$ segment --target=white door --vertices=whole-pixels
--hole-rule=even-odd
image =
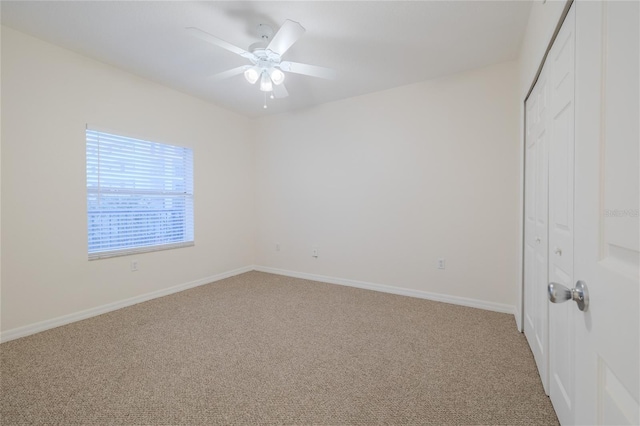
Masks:
[[[575,34],[576,4],[574,4],[567,15],[547,58],[545,65],[549,71],[551,106],[549,154],[549,281],[557,283],[571,289],[574,282],[574,134],[575,117],[574,113],[575,95],[574,91],[575,73],[575,55],[576,39]],[[574,365],[575,351],[573,314],[576,309],[573,302],[549,305],[549,394],[561,424],[569,424],[573,422],[575,390],[575,372]]]
[[[574,423],[579,424],[640,424],[640,299],[639,286],[640,232],[638,212],[639,206],[639,153],[640,6],[638,2],[578,2],[577,7],[575,181],[575,242],[574,279],[586,282],[590,299],[587,312],[578,311],[574,302],[566,302],[572,309],[575,331],[575,356],[571,365],[575,371],[575,404]],[[562,327],[568,324],[551,324],[551,327]]]
[[[527,125],[525,163],[525,217],[524,300],[524,310],[525,318],[524,331],[534,356],[544,388],[547,393],[548,335],[548,305],[546,291],[548,276],[547,254],[548,240],[548,123],[549,109],[549,90],[546,70],[543,69],[533,90],[526,102],[526,121]]]
[[[589,300],[583,311],[572,301],[549,305],[549,393],[561,424],[640,424],[640,242],[639,202],[640,88],[640,7],[638,2],[577,2],[572,7],[547,58],[551,97],[551,121],[549,149],[549,280],[554,283],[559,303],[565,297],[581,298],[579,292],[565,293],[561,289],[579,288],[578,281],[586,286]]]

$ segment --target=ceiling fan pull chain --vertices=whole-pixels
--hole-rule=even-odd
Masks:
[[[263,92],[264,94],[264,103],[263,108],[266,109],[267,109],[267,92]]]

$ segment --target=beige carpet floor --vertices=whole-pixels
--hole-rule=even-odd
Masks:
[[[256,272],[252,272],[78,322],[0,345],[0,422],[4,425],[37,424],[83,425],[134,424],[144,425],[213,424],[399,424],[510,424],[557,424],[557,419],[539,380],[532,356],[523,335],[517,332],[512,315]]]

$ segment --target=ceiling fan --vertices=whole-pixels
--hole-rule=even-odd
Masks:
[[[246,50],[231,44],[198,28],[190,27],[186,29],[191,35],[235,53],[250,61],[251,63],[222,72],[213,76],[214,81],[229,78],[244,73],[245,79],[251,84],[255,84],[259,79],[260,83],[259,88],[265,95],[264,108],[267,108],[266,101],[266,94],[270,93],[271,98],[283,98],[288,96],[288,92],[283,83],[286,74],[282,71],[327,79],[334,79],[336,75],[335,71],[331,69],[312,65],[282,60],[284,53],[307,31],[299,23],[287,19],[274,36],[272,27],[264,24],[258,25],[258,31],[261,41],[253,44]]]

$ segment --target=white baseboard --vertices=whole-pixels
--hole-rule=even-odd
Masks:
[[[522,315],[519,309],[515,306],[514,307],[514,315],[516,324],[518,331],[523,332],[522,317]]]
[[[313,274],[286,270],[262,266],[254,265],[254,270],[258,271],[304,279],[359,288],[388,293],[419,298],[458,305],[470,307],[503,313],[515,314],[515,306],[504,304],[474,299],[428,292],[403,288],[354,280]]]
[[[248,266],[207,277],[160,290],[92,308],[78,312],[20,327],[5,331],[0,334],[0,342],[5,342],[71,323],[99,315],[150,300],[168,295],[217,281],[247,272],[252,271],[254,266]]]

